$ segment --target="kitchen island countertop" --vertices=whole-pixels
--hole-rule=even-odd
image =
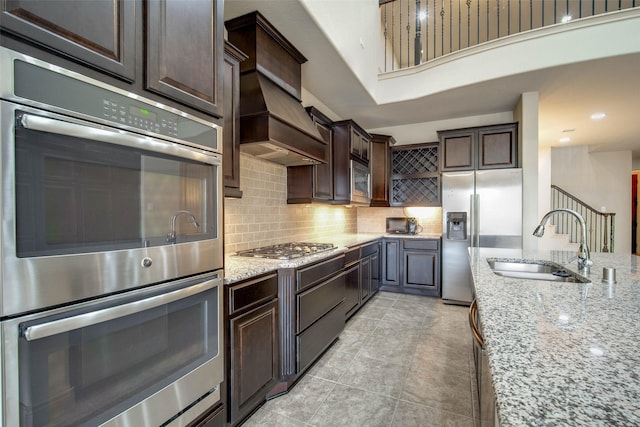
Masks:
[[[541,426],[556,425],[579,426],[640,425],[640,281],[639,256],[604,253],[592,254],[593,264],[587,276],[592,282],[584,284],[515,279],[495,275],[487,263],[487,258],[522,258],[554,261],[579,274],[575,253],[559,251],[525,253],[515,250],[475,249],[469,253],[485,348],[491,370],[500,426]],[[602,282],[602,267],[615,267],[617,279],[615,284]]]

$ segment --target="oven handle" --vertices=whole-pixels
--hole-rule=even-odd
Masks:
[[[159,139],[141,136],[125,131],[114,131],[102,126],[94,126],[90,124],[77,124],[55,119],[24,113],[20,119],[20,124],[27,129],[86,139],[163,153],[215,165],[220,165],[221,161],[218,156],[195,148],[187,148],[175,143],[166,142]]]
[[[146,299],[75,316],[37,325],[28,326],[24,331],[24,336],[27,341],[31,341],[55,335],[90,326],[147,310],[195,295],[220,285],[223,280],[220,278],[205,281],[192,286],[152,297]]]

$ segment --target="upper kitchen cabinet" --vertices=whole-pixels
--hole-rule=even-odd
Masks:
[[[146,64],[147,68],[146,81],[146,88],[181,103],[218,117],[222,116],[222,98],[223,88],[222,81],[223,35],[223,0],[164,0],[162,1],[148,1],[146,5],[147,14],[146,27]]]
[[[315,107],[307,107],[306,110],[326,144],[325,146],[327,162],[323,164],[319,164],[303,166],[293,166],[287,168],[287,203],[291,204],[300,203],[323,202],[331,202],[333,199],[333,156],[332,152],[333,140],[332,121]]]
[[[371,147],[370,162],[372,195],[370,206],[375,207],[390,207],[389,199],[391,175],[391,148],[397,141],[391,136],[385,135],[371,134]]]
[[[363,164],[368,168],[370,148],[369,147],[371,136],[355,122],[352,120],[342,120],[344,121],[334,122],[333,131],[333,202],[336,204],[350,204],[352,196],[351,167],[350,162],[352,159],[356,162]],[[366,161],[361,154],[366,152]],[[362,149],[364,143],[368,148]],[[357,147],[360,147],[359,152]]]
[[[185,106],[211,116],[222,117],[222,59],[223,45],[222,0],[174,0],[152,1],[135,0],[77,1],[46,1],[17,0],[1,2],[2,45],[29,55],[35,56],[156,101],[178,108]]]
[[[84,64],[90,65],[102,71],[130,82],[134,82],[136,71],[136,24],[142,8],[141,3],[123,0],[115,1],[61,2],[22,0],[2,2],[1,26],[3,30],[13,34],[54,52],[68,56]]]
[[[239,64],[248,57],[231,44],[225,41],[224,48],[223,97],[224,102],[223,149],[224,197],[229,197],[242,198],[242,192],[240,189],[240,162],[239,135],[240,129],[239,106]]]
[[[441,146],[441,168],[442,172],[482,169],[517,168],[517,122],[499,125],[450,130],[438,132]]]
[[[335,138],[340,140],[342,144],[347,144],[349,148],[349,154],[355,158],[367,164],[369,163],[371,148],[371,136],[355,122],[352,120],[345,120],[334,123],[335,134]]]

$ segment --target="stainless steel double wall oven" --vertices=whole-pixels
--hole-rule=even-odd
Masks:
[[[220,397],[218,386],[223,379],[222,308],[222,205],[221,128],[215,124],[80,75],[0,47],[0,102],[1,280],[0,320],[2,377],[1,424],[6,426],[149,425],[180,424],[191,415]]]

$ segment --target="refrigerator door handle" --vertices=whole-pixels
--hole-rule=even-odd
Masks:
[[[480,214],[479,216],[480,208],[480,195],[476,193],[474,196],[474,208],[473,217],[475,222],[474,231],[474,236],[475,242],[474,247],[480,247],[480,220]]]
[[[477,247],[476,240],[476,223],[475,200],[475,195],[470,193],[469,210],[469,239],[470,247]]]

